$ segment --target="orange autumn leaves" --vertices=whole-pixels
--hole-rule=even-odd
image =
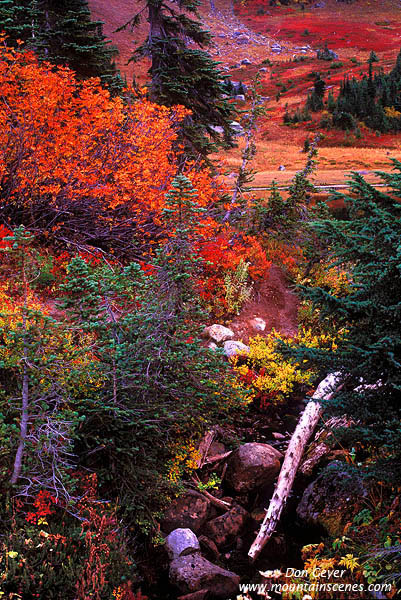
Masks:
[[[123,102],[122,98],[112,98],[96,79],[78,83],[72,71],[45,64],[39,65],[34,55],[7,48],[3,37],[0,42],[0,176],[3,181],[3,196],[6,201],[27,206],[39,198],[56,207],[82,199],[87,202],[101,200],[102,206],[112,209],[124,203],[139,212],[160,211],[170,182],[176,171],[172,144],[177,140],[176,127],[188,113],[183,107],[168,108],[153,104],[145,99]]]
[[[221,203],[222,189],[208,169],[187,161],[180,151],[177,132],[180,124],[191,112],[182,107],[164,107],[148,101],[144,95],[138,98],[131,89],[127,89],[125,98],[112,98],[96,78],[79,83],[71,70],[44,63],[40,64],[33,53],[8,48],[5,37],[0,35],[0,176],[2,183],[2,205],[14,209],[7,213],[6,223],[12,224],[15,216],[24,215],[24,224],[35,233],[43,233],[47,238],[68,224],[68,234],[58,236],[57,241],[80,248],[81,239],[93,246],[113,250],[113,243],[122,245],[134,235],[145,259],[147,254],[152,255],[151,246],[175,234],[163,215],[176,173],[183,171],[193,186],[197,204],[206,209],[196,227],[200,246],[195,249],[206,261],[201,286],[201,293],[218,296],[224,286],[224,271],[234,271],[242,259],[249,265],[249,274],[252,279],[263,276],[269,265],[260,244],[252,237],[235,235],[228,226],[223,228],[214,220],[216,204]],[[114,226],[113,236],[107,236]]]

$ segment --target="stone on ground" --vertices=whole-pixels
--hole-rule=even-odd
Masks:
[[[205,328],[203,332],[204,337],[207,337],[217,343],[220,343],[233,338],[235,334],[232,330],[222,325],[218,324],[214,324]]]
[[[273,482],[280,469],[280,459],[282,455],[278,450],[267,444],[252,442],[241,446],[231,454],[228,460],[228,466],[226,474],[226,480],[233,489],[239,493],[246,493],[254,490]]]
[[[174,500],[165,511],[161,526],[162,531],[168,534],[174,530],[180,528],[186,528],[190,529],[196,534],[207,520],[210,504],[209,500],[195,491],[191,491],[186,494]]]
[[[165,541],[165,546],[170,559],[173,560],[181,556],[192,554],[200,551],[200,545],[197,537],[190,528],[179,528],[172,531],[167,537]]]
[[[170,565],[170,582],[178,588],[183,593],[195,592],[205,589],[210,590],[214,596],[226,600],[237,592],[240,579],[239,576],[212,563],[198,554],[187,556],[182,556],[172,561]]]
[[[226,341],[224,344],[224,352],[227,357],[231,357],[237,354],[245,354],[249,353],[250,349],[249,346],[245,345],[243,342],[231,340],[230,341]]]

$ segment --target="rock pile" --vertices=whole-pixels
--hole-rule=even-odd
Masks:
[[[224,353],[228,358],[238,354],[249,353],[250,348],[241,341],[233,340],[235,333],[230,329],[219,324],[215,324],[205,328],[205,329],[202,335],[210,340],[208,347],[214,349],[218,347],[217,344],[223,344]]]
[[[166,535],[165,546],[169,561],[169,581],[181,592],[180,600],[201,600],[209,597],[226,599],[237,594],[240,578],[237,574],[218,565],[222,554],[234,544],[238,546],[245,531],[256,523],[249,512],[249,492],[257,492],[268,483],[272,483],[280,468],[281,453],[268,444],[248,443],[241,446],[227,457],[226,465],[222,469],[223,473],[221,489],[214,491],[214,496],[207,497],[200,491],[189,491],[185,495],[174,500],[167,509],[161,525],[162,532]],[[225,456],[225,446],[217,442],[219,451]],[[209,450],[213,455],[216,451],[214,448]],[[232,495],[222,497],[227,492]]]

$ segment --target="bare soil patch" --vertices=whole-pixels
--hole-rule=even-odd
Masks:
[[[246,303],[241,311],[239,316],[234,318],[230,326],[235,333],[237,339],[247,342],[249,338],[257,335],[266,336],[273,328],[285,335],[292,336],[296,335],[298,328],[298,313],[299,301],[295,293],[290,290],[288,280],[280,268],[276,265],[272,265],[265,280],[256,285],[252,299]],[[266,328],[264,332],[256,331],[250,323],[256,317],[263,319],[266,323]]]

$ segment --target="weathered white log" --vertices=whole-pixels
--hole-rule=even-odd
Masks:
[[[307,405],[300,418],[288,446],[274,492],[264,519],[258,534],[249,551],[248,555],[252,560],[256,559],[274,531],[278,522],[290,492],[306,445],[318,422],[323,410],[319,400],[329,400],[340,386],[341,378],[339,372],[329,375],[321,382]]]

